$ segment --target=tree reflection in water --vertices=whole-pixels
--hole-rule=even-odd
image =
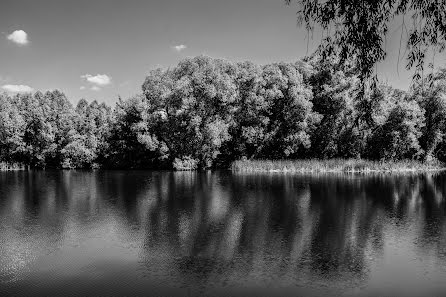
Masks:
[[[0,234],[0,276],[2,281],[17,282],[17,276],[50,263],[54,273],[68,267],[51,260],[58,255],[58,261],[71,257],[81,267],[99,259],[106,263],[112,259],[127,263],[135,275],[167,286],[212,288],[239,287],[324,287],[342,292],[359,288],[372,292],[385,282],[384,276],[400,271],[401,266],[407,268],[389,287],[395,289],[403,282],[409,281],[408,287],[434,286],[438,290],[446,289],[438,281],[446,275],[444,174],[378,175],[352,175],[234,174],[226,171],[210,172],[83,171],[31,171],[25,172],[0,173],[0,219],[2,228]],[[70,263],[73,272],[78,267]],[[82,255],[75,252],[82,248]]]

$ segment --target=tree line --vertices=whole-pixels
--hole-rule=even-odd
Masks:
[[[112,168],[185,169],[227,167],[235,160],[248,159],[361,158],[376,160],[420,159],[446,161],[446,69],[441,69],[426,78],[414,81],[408,93],[385,84],[375,84],[365,92],[354,63],[340,63],[337,58],[322,59],[317,54],[292,63],[278,63],[259,65],[249,62],[234,63],[224,60],[201,56],[185,59],[175,67],[150,71],[143,84],[141,93],[125,100],[119,99],[114,108],[95,101],[89,103],[83,99],[74,107],[63,93],[58,90],[32,94],[0,95],[0,162],[19,163],[35,168]]]

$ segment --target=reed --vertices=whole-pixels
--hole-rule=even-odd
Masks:
[[[330,159],[326,160],[320,159],[309,159],[305,160],[239,160],[232,163],[232,170],[242,172],[296,172],[309,173],[332,172],[359,172],[363,173],[384,172],[398,172],[421,171],[430,171],[446,169],[445,165],[439,161],[431,162],[422,162],[414,160],[388,161],[374,161],[359,159]]]

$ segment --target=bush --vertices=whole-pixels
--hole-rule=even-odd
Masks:
[[[90,149],[86,147],[82,140],[78,139],[70,143],[61,150],[62,160],[61,167],[65,169],[78,168],[91,168],[91,166],[96,157],[96,155]]]
[[[173,163],[173,166],[175,170],[183,171],[192,170],[196,170],[198,167],[198,160],[194,159],[189,156],[186,156],[181,159],[177,158],[176,157]]]

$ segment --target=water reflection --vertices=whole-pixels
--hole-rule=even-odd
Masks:
[[[446,292],[446,287],[442,282],[446,274],[444,174],[398,175],[327,175],[233,174],[228,172],[60,171],[14,172],[0,172],[0,285],[8,291],[36,283],[49,286],[58,281],[65,282],[71,278],[103,281],[112,285],[127,277],[128,292],[149,284],[166,287],[195,290],[201,294],[218,294],[218,290],[228,288],[269,288],[297,290],[310,289],[315,295],[326,292],[348,295],[383,293],[406,294]]]

